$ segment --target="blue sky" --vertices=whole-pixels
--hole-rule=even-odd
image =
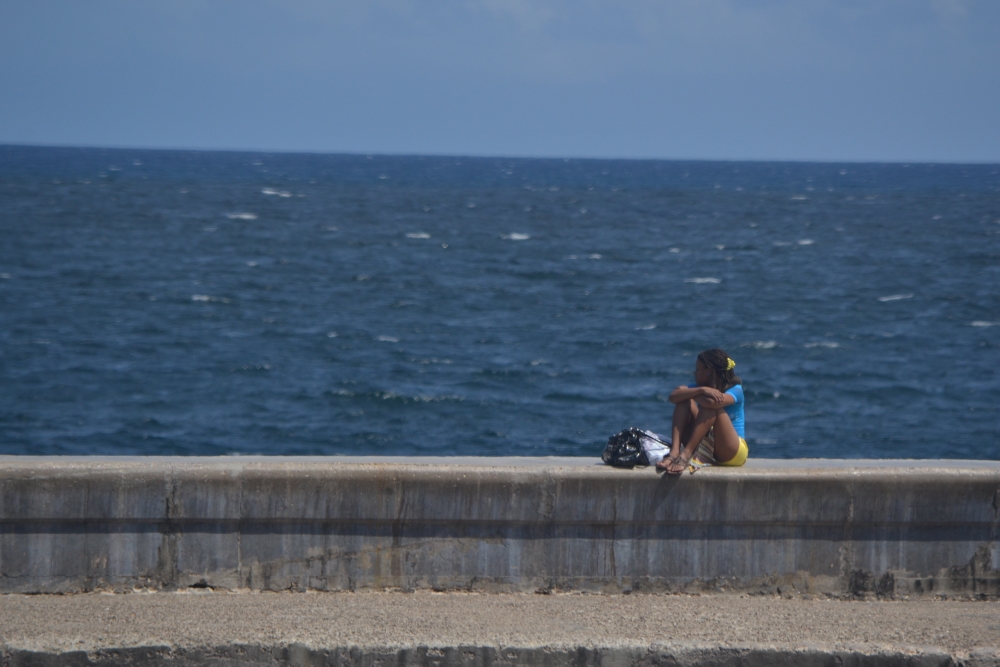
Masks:
[[[0,0],[0,143],[302,151],[584,157],[1000,162],[1000,3],[996,0],[680,0],[675,2],[559,0],[234,1]]]

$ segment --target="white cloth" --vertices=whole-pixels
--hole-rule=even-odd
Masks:
[[[671,446],[671,439],[662,437],[650,431],[643,431],[644,435],[640,440],[642,446],[650,465],[654,466],[669,455]]]

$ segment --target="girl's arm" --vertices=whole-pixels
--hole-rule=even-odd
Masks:
[[[674,404],[693,399],[700,405],[704,407],[715,408],[720,408],[735,404],[735,398],[730,394],[724,393],[710,387],[697,386],[693,387],[682,386],[677,388],[669,395],[668,400]]]

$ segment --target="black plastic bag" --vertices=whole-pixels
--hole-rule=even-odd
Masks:
[[[632,469],[636,466],[648,466],[649,462],[642,445],[642,438],[646,436],[645,432],[632,426],[610,437],[602,455],[603,462],[612,466]]]

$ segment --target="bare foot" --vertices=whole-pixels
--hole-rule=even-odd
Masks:
[[[669,466],[674,460],[674,458],[669,456],[665,457],[658,462],[655,467],[657,473],[661,473],[666,472]]]
[[[679,475],[685,471],[691,460],[682,455],[675,457],[669,457],[664,459],[656,465],[657,472],[665,472],[671,475]]]
[[[682,453],[672,461],[667,470],[667,474],[673,474],[680,475],[686,470],[687,470],[690,463],[690,457],[685,457]]]

